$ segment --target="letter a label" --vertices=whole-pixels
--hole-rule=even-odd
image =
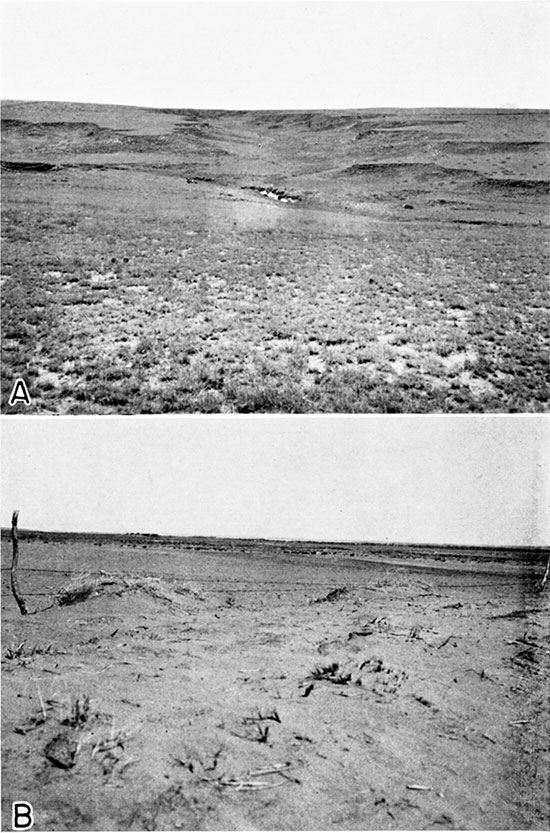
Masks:
[[[22,378],[16,379],[16,381],[11,392],[8,402],[10,407],[20,404],[24,404],[28,407],[31,403],[31,399],[25,382]]]
[[[34,823],[32,806],[29,802],[23,801],[16,801],[12,803],[12,829],[15,831],[26,831],[31,829]]]

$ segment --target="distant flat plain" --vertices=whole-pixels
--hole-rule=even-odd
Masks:
[[[19,583],[30,613],[21,617],[9,589],[9,545],[2,546],[2,694],[3,830],[10,826],[11,801],[24,798],[34,804],[36,828],[41,830],[548,829],[548,679],[550,652],[548,593],[534,592],[547,555],[542,549],[492,549],[183,538],[54,534],[21,531]],[[60,590],[97,581],[95,592],[70,605],[54,604]]]
[[[272,412],[443,413],[547,411],[548,307],[549,152],[547,111],[515,110],[397,110],[242,112],[146,109],[85,104],[5,102],[2,110],[3,222],[2,402],[5,413],[237,413]],[[13,381],[20,376],[28,383],[32,407],[6,405]]]

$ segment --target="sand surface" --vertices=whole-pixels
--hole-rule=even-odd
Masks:
[[[32,802],[38,830],[319,829],[548,829],[549,821],[548,678],[550,643],[548,592],[532,592],[543,565],[540,557],[495,552],[478,559],[446,551],[412,556],[406,549],[345,551],[325,545],[305,554],[298,546],[183,546],[175,542],[51,540],[21,540],[20,584],[31,612],[21,617],[9,590],[9,546],[3,546],[3,651],[2,655],[3,825],[7,830],[12,799]],[[52,605],[56,592],[85,570],[102,583],[88,599],[68,606]]]

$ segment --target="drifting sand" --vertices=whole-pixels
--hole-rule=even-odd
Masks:
[[[546,829],[548,825],[548,672],[550,645],[547,593],[533,592],[544,554],[498,551],[471,555],[444,549],[411,553],[405,548],[355,547],[302,545],[204,543],[203,548],[160,539],[21,539],[21,587],[32,613],[22,618],[8,590],[9,564],[3,567],[3,825],[8,830],[12,799],[32,801],[38,830],[323,829]],[[84,569],[102,582],[88,599],[70,606],[51,606],[55,592]]]

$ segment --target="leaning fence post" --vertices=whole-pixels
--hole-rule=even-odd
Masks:
[[[542,578],[539,583],[537,590],[541,592],[544,588],[548,580],[550,572],[550,556],[549,554],[547,561],[545,572]]]
[[[13,550],[11,569],[10,573],[11,577],[11,585],[12,591],[19,608],[22,615],[26,615],[28,612],[26,604],[20,593],[17,578],[18,548],[18,531],[17,529],[19,510],[15,510],[12,515],[11,537]]]

